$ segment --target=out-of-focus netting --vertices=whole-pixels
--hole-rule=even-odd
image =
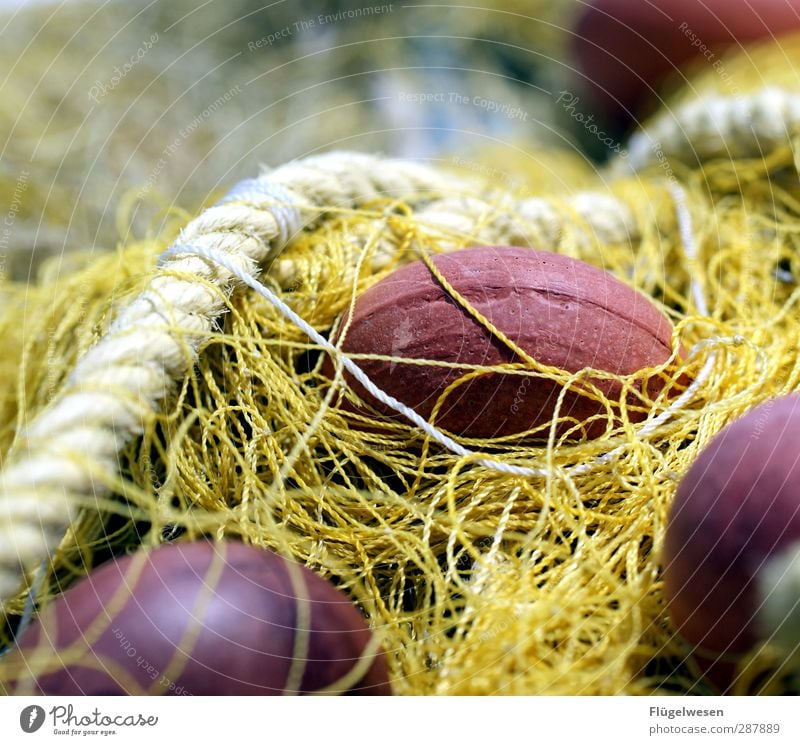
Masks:
[[[182,0],[141,5],[111,0],[101,3],[37,4],[0,16],[2,68],[0,122],[0,201],[14,206],[14,240],[0,246],[4,255],[0,273],[27,281],[41,260],[86,246],[101,250],[160,230],[161,211],[170,204],[197,205],[237,179],[252,175],[254,163],[286,161],[332,147],[413,157],[437,157],[445,140],[461,161],[474,163],[489,142],[507,151],[506,160],[523,160],[532,141],[560,145],[547,77],[559,63],[570,16],[580,5],[573,0],[493,0],[477,6],[376,3],[366,8],[356,0],[229,0],[222,5]],[[132,204],[124,220],[115,220],[116,206],[123,200]],[[437,94],[435,102],[413,99],[421,93]],[[498,114],[472,100],[502,108]]]

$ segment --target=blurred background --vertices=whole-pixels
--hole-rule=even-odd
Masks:
[[[205,0],[64,1],[16,3],[4,0],[0,9],[0,202],[13,208],[13,230],[4,240],[4,273],[22,281],[33,276],[41,259],[78,249],[101,250],[157,230],[165,215],[178,205],[193,213],[240,178],[315,152],[338,148],[397,155],[516,180],[524,171],[526,159],[547,157],[543,150],[579,152],[566,115],[553,104],[571,71],[561,58],[575,3],[571,0],[505,0],[473,8],[462,5],[324,0]]]
[[[591,171],[621,152],[632,125],[664,104],[658,93],[685,86],[695,68],[735,89],[716,68],[722,49],[800,26],[800,0],[487,0],[476,6],[448,0],[438,3],[355,0],[69,0],[0,0],[0,204],[6,217],[0,237],[0,275],[28,282],[44,257],[105,249],[158,232],[165,217],[181,207],[192,215],[241,178],[318,151],[348,149],[406,157],[473,172],[536,192],[558,191],[568,170],[571,187],[582,186],[575,172]]]

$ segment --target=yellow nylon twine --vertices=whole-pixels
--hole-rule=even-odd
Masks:
[[[667,190],[620,181],[613,193],[631,207],[642,235],[636,242],[612,245],[561,238],[560,250],[608,270],[651,296],[676,323],[675,342],[691,352],[682,372],[694,376],[712,358],[710,373],[687,405],[645,437],[628,421],[596,441],[535,446],[510,437],[498,442],[464,441],[477,455],[460,458],[429,442],[410,425],[393,423],[363,431],[356,418],[331,405],[318,351],[298,329],[252,290],[227,297],[224,324],[201,348],[198,363],[161,412],[146,423],[146,433],[122,453],[120,475],[105,501],[87,506],[64,539],[54,567],[45,574],[40,596],[53,595],[56,583],[83,573],[81,564],[136,545],[204,534],[242,539],[296,558],[337,583],[364,611],[387,654],[398,694],[460,693],[595,694],[702,691],[686,648],[669,627],[658,566],[667,511],[679,479],[714,432],[760,401],[798,388],[799,289],[790,269],[800,224],[786,212],[776,218],[742,196],[711,206],[699,189],[689,195],[699,257],[691,262],[684,250]],[[135,244],[67,273],[53,270],[32,287],[5,283],[0,338],[4,351],[0,443],[6,452],[16,429],[52,397],[77,357],[106,329],[118,304],[142,287],[175,230],[158,240]],[[420,228],[410,206],[379,203],[357,210],[342,210],[293,241],[266,273],[262,281],[315,329],[327,334],[358,294],[400,264],[437,252],[446,234]],[[488,454],[493,459],[550,473],[540,478],[503,475],[476,462]],[[366,254],[389,241],[397,256],[377,274],[370,274]],[[701,317],[691,297],[689,277],[695,277],[711,312]],[[288,260],[295,268],[291,285],[282,287],[277,275]],[[652,403],[651,420],[670,406],[663,396]],[[25,595],[9,604],[9,614],[22,613]],[[536,369],[535,374],[571,380],[561,372]],[[462,234],[459,245],[470,245],[475,237]],[[344,267],[361,266],[357,278]]]

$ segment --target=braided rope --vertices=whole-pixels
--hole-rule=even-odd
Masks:
[[[750,94],[738,96],[705,96],[689,102],[672,111],[666,110],[648,127],[631,138],[625,163],[636,172],[654,165],[662,165],[671,158],[692,164],[720,157],[732,159],[762,157],[787,144],[800,132],[800,93],[773,87],[767,87]]]
[[[477,227],[477,239],[492,244],[533,245],[540,249],[551,250],[556,249],[566,226],[582,221],[581,239],[585,241],[595,240],[603,244],[628,242],[639,237],[638,227],[628,206],[616,198],[601,194],[582,192],[569,198],[563,207],[545,198],[514,199],[510,197],[490,204],[476,197],[449,198],[435,202],[421,211],[419,217],[420,224],[472,235],[476,230],[476,216],[489,213],[492,217],[488,222]]]

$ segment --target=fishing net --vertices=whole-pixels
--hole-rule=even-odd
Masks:
[[[171,209],[156,237],[126,243],[114,252],[43,265],[36,283],[2,282],[0,422],[5,553],[1,558],[6,643],[24,616],[103,560],[136,547],[208,535],[243,540],[293,558],[331,580],[359,605],[388,655],[394,689],[398,694],[586,694],[709,693],[687,647],[671,626],[663,597],[660,566],[666,515],[677,484],[701,450],[719,430],[758,403],[800,388],[800,321],[796,255],[800,218],[791,136],[768,151],[724,162],[737,188],[715,181],[724,159],[716,155],[697,169],[676,147],[594,176],[579,162],[532,155],[509,180],[497,179],[486,163],[456,158],[433,169],[406,161],[339,152],[289,163],[238,187],[195,219]],[[605,434],[592,440],[557,437],[553,426],[538,441],[516,435],[488,441],[455,437],[456,447],[402,418],[367,423],[343,403],[356,394],[323,372],[333,328],[348,316],[358,295],[405,263],[467,246],[511,244],[556,251],[606,270],[651,298],[675,324],[670,362],[631,376],[611,376],[630,392],[648,375],[667,381],[646,403],[645,421],[631,421],[624,407],[608,419]],[[781,692],[784,681],[771,675],[774,652],[767,645],[741,661],[737,692]],[[565,390],[605,374],[516,367],[516,373],[556,381]],[[782,109],[784,134],[792,128],[790,109]]]

